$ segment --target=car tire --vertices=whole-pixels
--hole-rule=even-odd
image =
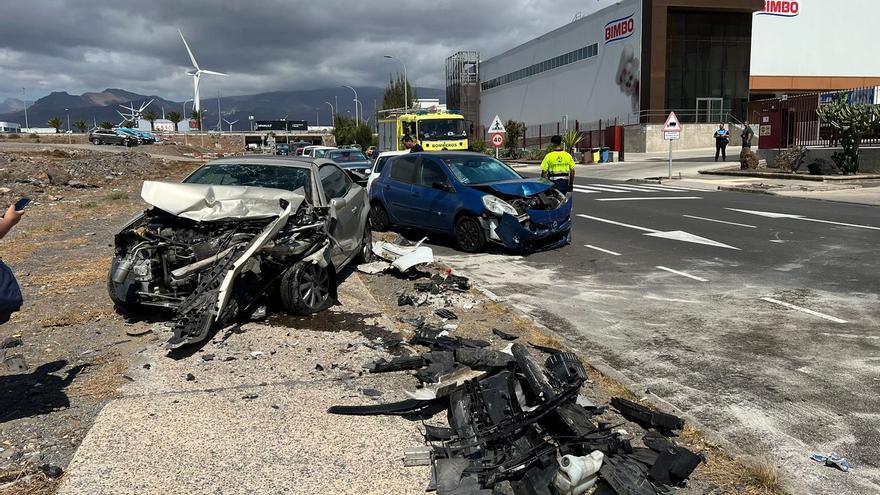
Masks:
[[[114,306],[114,310],[120,315],[127,318],[137,318],[143,316],[145,312],[145,308],[139,304],[130,302],[125,299],[128,295],[121,295],[112,281],[112,277],[116,267],[116,263],[114,261],[108,274],[107,281],[107,288],[108,294]]]
[[[456,221],[454,233],[456,242],[459,248],[463,251],[470,253],[481,251],[484,247],[486,243],[486,238],[482,227],[477,219],[471,215],[463,215]]]
[[[102,143],[100,139],[96,138],[95,138],[91,140],[94,145],[101,145]]]
[[[369,219],[365,226],[358,256],[356,259],[356,264],[361,264],[370,263],[376,259],[372,250],[372,229]]]
[[[369,222],[373,229],[380,232],[384,232],[390,229],[391,225],[390,218],[387,211],[382,204],[377,201],[371,205],[370,218]]]
[[[296,263],[285,272],[280,281],[279,290],[282,305],[289,313],[297,315],[305,315],[319,312],[329,307],[333,303],[332,278],[329,270],[315,263],[301,261]]]

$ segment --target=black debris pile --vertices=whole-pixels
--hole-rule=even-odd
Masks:
[[[425,292],[429,292],[433,294],[438,294],[446,292],[467,292],[471,287],[469,278],[449,273],[445,276],[439,274],[433,275],[429,281],[415,283],[414,286],[417,291]]]
[[[488,495],[507,492],[517,495],[572,495],[588,493],[631,495],[667,494],[683,484],[705,458],[677,445],[664,435],[683,427],[682,419],[647,409],[636,403],[616,398],[610,403],[625,417],[647,428],[640,446],[624,431],[618,429],[624,422],[597,421],[608,407],[595,405],[579,393],[587,381],[587,373],[576,355],[554,349],[542,364],[525,346],[514,342],[504,350],[490,350],[487,342],[456,337],[423,325],[409,343],[430,349],[421,355],[383,359],[368,366],[369,372],[414,371],[422,386],[405,401],[363,406],[332,406],[329,413],[357,415],[389,414],[424,420],[446,410],[448,426],[425,426],[424,438],[431,453],[433,474],[430,486],[439,495]]]

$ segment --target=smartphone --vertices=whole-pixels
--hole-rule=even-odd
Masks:
[[[15,203],[15,210],[18,211],[22,211],[31,201],[31,199],[26,197],[24,197]]]

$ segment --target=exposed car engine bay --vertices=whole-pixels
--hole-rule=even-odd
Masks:
[[[167,344],[173,348],[203,340],[215,322],[221,327],[230,324],[235,317],[253,310],[264,295],[299,262],[315,263],[327,267],[328,262],[327,208],[318,208],[301,199],[295,203],[281,198],[267,200],[263,203],[274,202],[278,215],[273,218],[260,215],[255,218],[225,218],[209,221],[201,221],[170,213],[157,207],[151,208],[132,221],[115,236],[115,251],[108,280],[108,291],[116,307],[126,313],[137,313],[149,308],[171,309],[175,314],[170,326],[174,334]]]

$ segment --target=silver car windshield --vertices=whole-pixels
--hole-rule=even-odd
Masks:
[[[208,164],[199,169],[186,179],[183,183],[260,187],[289,190],[303,189],[310,202],[312,198],[311,183],[311,173],[309,168],[252,164]]]

